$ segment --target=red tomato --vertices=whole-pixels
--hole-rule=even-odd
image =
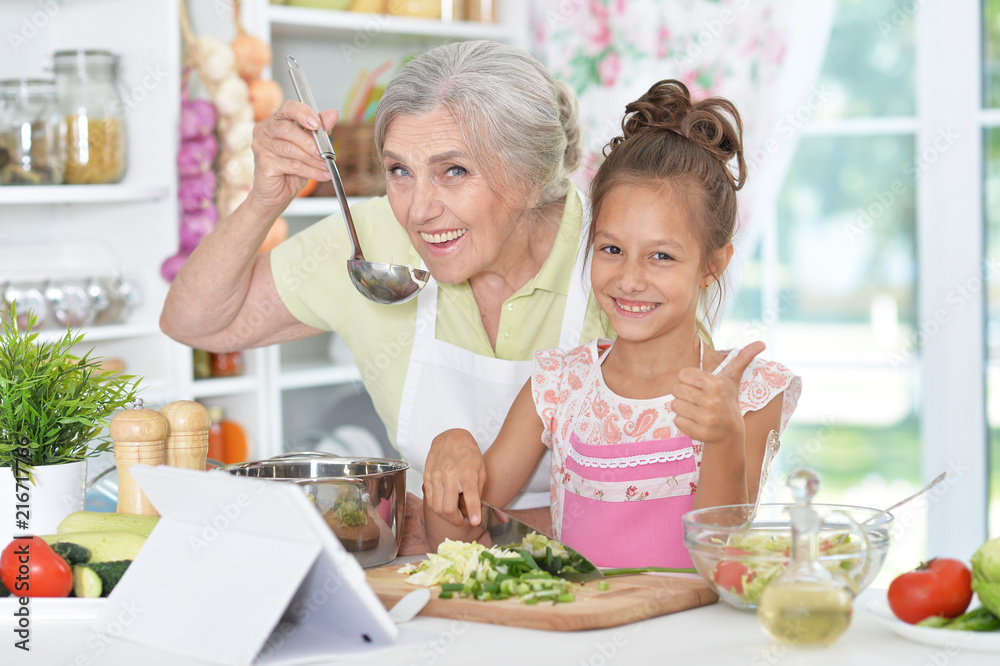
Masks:
[[[41,538],[32,536],[24,538],[15,538],[0,554],[0,580],[13,596],[34,597],[67,597],[73,586],[73,577],[71,569],[65,560],[59,555]]]
[[[912,571],[901,575],[891,582],[888,591],[888,601],[891,609],[901,621],[914,624],[930,616],[956,617],[964,613],[970,604],[973,594],[971,587],[971,573],[968,567],[960,561],[949,558],[936,558]]]
[[[717,565],[713,579],[720,588],[734,592],[736,594],[743,594],[743,577],[747,574],[748,569],[743,563],[732,560],[721,560]],[[749,552],[738,548],[726,547],[722,549],[723,555],[749,555]]]

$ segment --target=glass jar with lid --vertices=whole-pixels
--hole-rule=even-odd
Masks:
[[[123,178],[126,167],[126,132],[124,107],[117,85],[120,58],[111,52],[99,50],[68,50],[55,52],[53,60],[60,106],[66,129],[66,163],[64,181],[69,184],[116,183]]]
[[[45,185],[62,183],[65,158],[65,129],[57,102],[56,87],[54,80],[20,78],[0,81],[0,185]]]

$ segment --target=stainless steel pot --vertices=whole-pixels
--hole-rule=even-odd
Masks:
[[[317,452],[298,452],[276,456],[266,460],[229,464],[216,469],[236,475],[295,483],[303,488],[343,546],[366,568],[385,564],[395,558],[399,547],[400,533],[405,515],[405,477],[409,464],[398,459],[343,457]]]

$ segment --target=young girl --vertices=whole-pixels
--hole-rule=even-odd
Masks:
[[[755,358],[765,347],[760,341],[728,352],[715,350],[699,317],[699,304],[707,306],[709,289],[721,290],[721,277],[734,253],[731,239],[737,217],[736,193],[745,182],[741,119],[731,102],[717,97],[694,102],[682,82],[661,81],[626,109],[622,137],[616,137],[591,185],[593,219],[587,240],[593,292],[617,334],[614,341],[599,339],[571,351],[536,351],[533,374],[514,401],[497,439],[484,455],[468,430],[450,430],[434,439],[424,476],[425,518],[431,548],[445,538],[470,540],[481,536],[479,499],[502,508],[526,482],[547,446],[551,449],[551,525],[554,536],[601,566],[692,566],[683,541],[681,516],[690,509],[752,501],[757,495],[766,437],[770,430],[783,431],[801,392],[801,379],[779,364]]]

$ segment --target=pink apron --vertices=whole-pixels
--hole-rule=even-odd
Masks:
[[[687,436],[610,445],[590,445],[579,440],[572,429],[565,462],[563,513],[560,536],[562,542],[580,552],[600,567],[643,567],[647,566],[692,567],[692,562],[683,541],[682,515],[692,509],[694,489],[698,474],[693,441]],[[575,423],[602,362],[608,356],[606,351],[591,370],[581,392],[582,397],[573,419]]]

